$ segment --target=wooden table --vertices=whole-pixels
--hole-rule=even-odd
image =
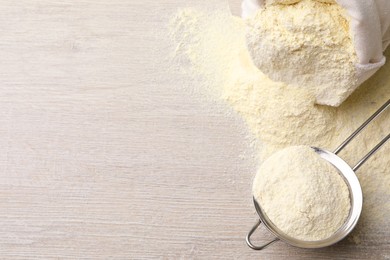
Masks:
[[[169,71],[163,53],[167,51],[168,42],[162,40],[169,15],[179,7],[209,4],[222,5],[225,1],[135,0],[91,1],[3,0],[0,5],[0,196],[0,259],[141,259],[145,258],[184,259],[390,259],[388,231],[357,246],[347,240],[330,248],[318,250],[301,250],[279,243],[262,252],[251,251],[245,244],[244,237],[256,219],[251,200],[250,186],[256,164],[241,120],[233,115],[227,115],[224,105],[198,99],[184,87],[188,79],[176,71]]]

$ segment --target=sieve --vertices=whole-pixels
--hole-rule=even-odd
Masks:
[[[253,198],[254,205],[259,217],[259,219],[246,236],[246,244],[252,249],[257,250],[261,250],[275,242],[282,241],[299,248],[320,248],[329,246],[334,244],[345,238],[355,227],[361,214],[363,201],[363,196],[360,183],[355,173],[366,161],[390,139],[390,133],[381,141],[357,163],[354,167],[350,167],[338,154],[362,131],[375,119],[387,109],[390,107],[390,99],[380,108],[354,132],[333,152],[328,151],[317,147],[312,147],[319,156],[330,163],[336,168],[348,187],[351,207],[348,217],[344,223],[333,235],[326,239],[314,241],[305,241],[294,238],[285,234],[276,226],[272,222],[268,217],[257,201]],[[254,245],[251,240],[251,237],[255,231],[259,228],[262,223],[276,238],[262,245],[258,246]]]

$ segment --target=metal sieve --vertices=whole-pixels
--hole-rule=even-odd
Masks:
[[[355,173],[366,161],[390,139],[390,133],[381,141],[368,153],[353,167],[351,167],[342,159],[337,154],[339,153],[371,122],[390,107],[390,99],[380,108],[340,145],[333,153],[320,148],[312,147],[319,156],[330,163],[336,168],[348,187],[351,206],[350,212],[345,222],[333,235],[326,239],[315,241],[306,241],[297,239],[287,235],[275,226],[267,216],[264,211],[254,198],[253,199],[255,208],[260,218],[246,236],[246,242],[249,247],[255,250],[261,250],[273,243],[280,240],[297,247],[304,248],[320,248],[329,246],[334,244],[345,238],[355,227],[358,221],[362,210],[363,196],[360,183]],[[276,237],[275,239],[262,245],[258,246],[254,245],[251,241],[251,237],[261,224],[261,223]]]

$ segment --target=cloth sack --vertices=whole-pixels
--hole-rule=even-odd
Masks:
[[[335,2],[345,9],[351,20],[350,29],[353,36],[354,44],[358,60],[358,64],[356,64],[358,81],[359,85],[373,75],[379,68],[385,64],[386,60],[383,53],[390,43],[390,0],[315,0],[317,1],[330,3]],[[267,2],[267,0],[244,0],[242,3],[242,17],[246,18],[255,14],[258,9],[263,7]],[[298,2],[301,0],[269,0],[269,2],[276,3],[281,3],[289,4]]]

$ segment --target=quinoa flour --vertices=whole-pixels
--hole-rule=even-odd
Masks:
[[[276,3],[267,1],[265,7],[259,10],[256,15],[247,20],[247,39],[248,49],[256,66],[274,81],[281,81],[301,87],[308,88],[314,93],[317,103],[334,106],[340,105],[356,88],[358,83],[356,67],[357,59],[352,39],[349,33],[349,24],[342,8],[336,4],[330,4],[312,0]]]
[[[257,201],[270,219],[282,232],[291,237],[306,241],[311,241],[322,240],[328,238],[332,235],[343,225],[349,214],[350,208],[349,190],[346,184],[336,169],[328,162],[323,159],[311,148],[307,146],[293,146],[281,150],[269,157],[260,167],[255,177],[253,184],[253,194]]]
[[[222,11],[210,13],[191,9],[182,9],[172,18],[169,28],[174,47],[174,57],[189,75],[197,79],[202,78],[203,84],[191,87],[203,93],[205,97],[223,101],[242,117],[254,137],[254,143],[257,147],[260,164],[272,154],[289,146],[298,145],[312,145],[330,150],[334,149],[390,97],[390,64],[386,65],[373,77],[361,86],[339,107],[317,106],[315,93],[306,88],[273,81],[262,72],[253,64],[247,48],[245,23],[239,18],[232,17],[228,12]],[[386,145],[357,171],[362,187],[364,196],[363,213],[353,236],[354,241],[359,241],[360,230],[367,234],[369,230],[379,230],[390,216],[390,159],[389,161],[390,145]],[[352,165],[389,132],[389,111],[387,111],[354,140],[340,155],[344,159]]]

